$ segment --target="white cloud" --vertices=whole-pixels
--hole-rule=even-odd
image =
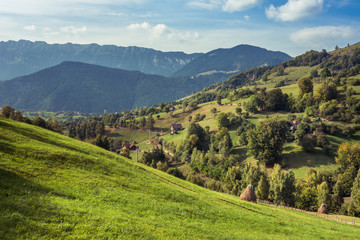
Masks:
[[[85,33],[87,31],[87,27],[85,26],[78,28],[74,26],[67,26],[65,27],[61,27],[60,30],[62,33],[70,33],[76,35],[81,33]]]
[[[355,38],[359,37],[359,33],[351,27],[345,26],[319,26],[321,27],[307,28],[303,29],[291,34],[290,39],[295,43],[299,45],[314,49],[319,48],[329,48],[333,47],[337,44],[342,44],[347,42],[351,42]]]
[[[148,1],[148,0],[85,0],[31,0],[33,1],[25,0],[0,0],[0,13],[15,14],[38,15],[50,15],[66,14],[67,16],[72,15],[86,15],[95,14],[99,12],[101,8],[109,8],[109,6],[139,5],[144,3]]]
[[[30,25],[28,26],[24,26],[24,30],[31,31],[35,31],[36,30],[36,26],[34,25]]]
[[[263,1],[261,0],[195,0],[197,1],[192,1],[187,3],[187,6],[196,8],[200,8],[210,10],[221,8],[223,11],[233,13],[231,12],[242,11],[249,9],[258,5]]]
[[[229,12],[242,11],[252,8],[260,4],[261,2],[261,0],[226,0],[222,8],[225,12]]]
[[[205,1],[201,0],[203,1],[192,1],[187,3],[187,6],[196,8],[200,8],[210,10],[217,9],[222,3],[222,1],[220,0],[215,0]]]
[[[131,24],[126,28],[129,30],[139,30],[137,29],[149,30],[151,27],[149,23],[145,22],[144,22],[140,24],[136,23],[137,24]]]
[[[161,36],[167,33],[170,33],[170,29],[164,24],[158,24],[152,28],[152,32],[153,36],[154,37],[156,38]]]
[[[153,40],[165,35],[170,34],[171,34],[171,31],[169,27],[164,24],[158,24],[154,26],[153,26],[147,22],[144,22],[140,24],[139,23],[133,24],[131,24],[128,26],[126,28],[131,31],[135,31],[142,30],[140,31],[145,31],[150,35],[148,35],[151,40]]]
[[[275,6],[271,4],[266,10],[266,14],[269,19],[273,19],[281,21],[295,21],[305,17],[314,15],[322,11],[323,10],[324,0],[289,0],[286,4],[279,7],[275,7]]]
[[[178,42],[182,43],[187,42],[192,42],[202,37],[198,32],[188,32],[190,31],[185,32],[170,28],[167,25],[163,24],[152,25],[146,22],[142,22],[144,23],[138,24],[138,23],[130,25],[126,28],[129,32],[128,36],[134,39],[142,38],[144,40],[154,44],[155,42],[159,43],[160,42],[170,42],[174,43]],[[131,33],[134,35],[129,35]]]

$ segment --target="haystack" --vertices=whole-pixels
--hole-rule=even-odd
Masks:
[[[256,203],[256,196],[253,190],[253,189],[252,185],[248,185],[246,189],[240,196],[240,200],[242,200]]]
[[[328,214],[327,208],[325,204],[322,204],[318,210],[318,213],[324,214]]]

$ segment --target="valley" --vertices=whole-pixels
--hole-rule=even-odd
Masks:
[[[354,239],[359,227],[325,219],[338,219],[351,223],[357,223],[359,214],[358,203],[359,159],[360,121],[360,91],[359,44],[328,53],[311,51],[275,66],[259,66],[233,75],[225,81],[199,87],[196,78],[176,78],[185,84],[171,82],[165,77],[102,67],[81,63],[67,62],[28,76],[1,83],[0,91],[4,97],[8,90],[22,92],[13,96],[19,105],[2,107],[0,120],[1,188],[0,202],[4,225],[0,232],[9,239],[19,236],[27,238],[31,235],[40,238],[87,238],[92,235],[98,238],[175,238],[218,239],[220,235],[229,238],[272,239],[303,238],[303,232],[311,226],[313,231],[307,231],[307,239],[317,239],[320,233],[327,239],[337,238]],[[88,100],[49,101],[59,92],[69,94],[69,86],[80,90],[74,96],[84,95]],[[257,204],[240,201],[238,197],[250,183],[258,200]],[[313,216],[324,202],[330,215],[324,219]],[[154,105],[139,104],[140,99],[132,100],[141,87],[146,91],[138,95],[147,101],[152,97]],[[124,102],[117,97],[120,92],[128,102],[134,101],[121,111],[119,105],[111,104]],[[49,92],[44,85],[55,86],[56,90],[43,101],[38,97]],[[21,101],[32,111],[18,111]],[[187,95],[178,89],[186,86],[193,94]],[[156,90],[158,98],[145,95]],[[109,100],[95,99],[96,94]],[[26,89],[37,89],[35,95]],[[88,89],[89,78],[94,85]],[[249,227],[255,231],[243,233]],[[74,103],[82,109],[73,109]],[[25,85],[32,81],[38,85]],[[81,89],[70,84],[80,84]],[[291,207],[280,209],[277,205]],[[134,86],[128,86],[129,78]],[[168,102],[164,96],[172,96]],[[40,111],[47,104],[46,111]],[[214,223],[221,227],[213,228]]]

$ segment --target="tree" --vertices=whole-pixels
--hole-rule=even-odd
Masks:
[[[255,113],[262,109],[265,104],[263,100],[261,99],[256,95],[252,95],[246,103],[245,106],[246,111],[249,112]]]
[[[188,101],[186,100],[185,99],[182,103],[182,108],[184,113],[188,105]]]
[[[126,148],[124,148],[123,150],[122,148],[120,155],[129,159],[131,159],[130,154],[130,150]]]
[[[260,178],[260,180],[256,189],[256,194],[257,198],[264,200],[267,200],[268,198],[270,185],[268,180],[266,176],[264,175],[263,174]]]
[[[339,164],[342,171],[348,170],[350,167],[354,167],[356,171],[360,168],[360,144],[356,143],[352,144],[346,142],[341,144],[337,152],[339,156],[335,158],[335,161]]]
[[[353,186],[351,190],[351,196],[353,200],[354,205],[358,212],[360,212],[360,171],[359,169],[357,176],[354,181]]]
[[[248,143],[248,148],[250,153],[257,159],[261,162],[268,164],[272,164],[279,161],[281,158],[282,151],[288,135],[289,133],[289,128],[285,120],[277,119],[269,119],[259,123],[256,127],[257,128],[247,131]]]
[[[240,107],[236,107],[235,111],[240,117],[242,113],[242,108]]]
[[[228,170],[225,177],[225,187],[227,191],[231,194],[235,195],[239,195],[241,192],[241,186],[242,172],[240,167],[232,166],[234,167],[228,168]]]
[[[301,79],[300,79],[298,83],[299,89],[299,94],[301,98],[304,94],[308,93],[312,93],[313,91],[313,83],[310,77],[305,77]]]
[[[141,118],[140,116],[139,122],[139,126],[140,128],[144,128],[146,125],[146,118],[142,116]]]
[[[11,114],[12,113],[16,110],[8,105],[6,105],[2,107],[2,109],[1,113],[5,118],[9,118]]]
[[[39,127],[46,128],[47,128],[47,124],[45,120],[39,116],[35,117],[32,121],[32,124]]]
[[[321,70],[320,74],[321,78],[325,79],[326,78],[331,76],[331,74],[330,70],[326,67],[325,68]]]
[[[348,137],[349,138],[353,136],[356,132],[355,128],[354,128],[351,126],[347,126],[343,129],[342,133]]]
[[[308,152],[313,152],[316,146],[316,137],[315,139],[312,135],[310,136],[305,134],[299,141],[300,144],[299,144],[302,148],[303,151]]]
[[[288,172],[282,172],[281,169],[280,165],[276,164],[274,166],[273,172],[270,179],[270,187],[269,191],[270,193],[270,197],[275,203],[292,205],[294,204],[295,180],[295,176],[293,172],[292,171]]]
[[[110,141],[108,137],[107,136],[103,136],[99,135],[96,137],[95,144],[95,145],[107,150],[111,149],[110,148]]]
[[[223,139],[224,140],[220,141],[219,146],[219,151],[223,156],[228,157],[230,155],[230,151],[232,147],[232,142],[229,134],[226,134],[223,138]]]
[[[198,106],[198,102],[194,100],[195,101],[190,102],[189,105],[189,106],[191,109],[192,110],[196,109]]]
[[[104,135],[105,133],[105,125],[102,121],[98,121],[96,124],[95,130],[95,134],[98,135]]]
[[[196,135],[197,137],[196,143],[194,147],[197,147],[197,149],[202,150],[206,149],[208,144],[206,140],[205,139],[206,135],[205,131],[199,124],[192,122],[191,122],[188,127],[188,131],[187,136],[186,138],[188,142],[194,141],[195,140],[193,135]]]
[[[283,94],[281,89],[273,89],[268,92],[266,98],[266,108],[272,111],[284,110],[288,110],[289,106],[288,101],[288,96],[287,94]]]
[[[165,155],[162,149],[158,148],[155,148],[151,151],[145,151],[140,161],[141,162],[145,164],[154,168],[156,168],[158,162],[166,162],[167,160]]]
[[[155,121],[152,116],[152,114],[149,114],[146,119],[146,128],[150,130],[153,130],[154,129],[154,125]]]
[[[322,101],[329,101],[333,99],[337,98],[338,92],[337,93],[337,88],[336,84],[332,83],[326,83],[321,86],[318,91],[319,99]]]
[[[56,118],[53,117],[51,118],[47,121],[47,125],[50,129],[51,130],[58,133],[62,133],[62,129],[59,122]]]
[[[317,200],[319,208],[322,204],[324,204],[327,206],[330,206],[330,197],[328,185],[326,181],[325,181],[318,185],[317,190],[318,193]]]
[[[313,69],[310,73],[310,77],[315,78],[319,76],[317,69]]]
[[[219,113],[216,117],[216,124],[219,130],[220,129],[224,127],[228,128],[230,126],[230,122],[228,118],[228,115],[226,113],[223,112]]]
[[[218,105],[222,105],[221,100],[221,96],[219,93],[216,97],[216,100]]]

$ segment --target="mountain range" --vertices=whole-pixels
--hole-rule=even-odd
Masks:
[[[48,44],[44,42],[32,42],[23,40],[16,42],[0,42],[0,77],[16,75],[20,76],[10,80],[0,82],[0,105],[9,104],[17,109],[26,110],[39,110],[52,111],[71,110],[100,113],[104,111],[114,112],[176,100],[213,84],[224,81],[235,73],[253,67],[268,65],[276,65],[292,58],[285,53],[269,51],[262,48],[246,45],[242,45],[229,49],[218,49],[205,54],[166,53],[150,49],[131,47],[102,46],[94,44],[87,45],[67,44]],[[52,66],[24,76],[21,75],[48,65]],[[62,60],[65,62],[52,65]],[[150,74],[145,72],[157,73],[159,74]]]
[[[36,72],[43,69],[57,65],[65,61],[75,61],[115,68],[139,71],[149,74],[156,74],[166,76],[171,75],[193,60],[203,55],[202,53],[186,54],[182,52],[163,52],[152,49],[132,46],[133,47],[121,47],[113,45],[107,45],[101,46],[97,44],[74,44],[70,43],[64,44],[50,44],[41,41],[33,42],[24,40],[14,41],[0,42],[0,80],[6,80]]]
[[[230,49],[217,49],[205,54],[201,53],[188,54],[181,52],[163,52],[148,48],[134,47],[121,47],[113,45],[83,44],[49,44],[41,41],[33,42],[25,40],[15,41],[0,42],[0,80],[8,80],[17,77],[30,74],[59,64],[65,61],[69,61],[80,62],[132,71],[139,71],[148,74],[152,74],[164,76],[182,76],[194,76],[199,74],[220,73],[226,77],[236,72],[240,72],[252,67],[264,65],[276,65],[292,58],[288,55],[281,52],[276,52],[257,47],[246,45],[240,45]]]

